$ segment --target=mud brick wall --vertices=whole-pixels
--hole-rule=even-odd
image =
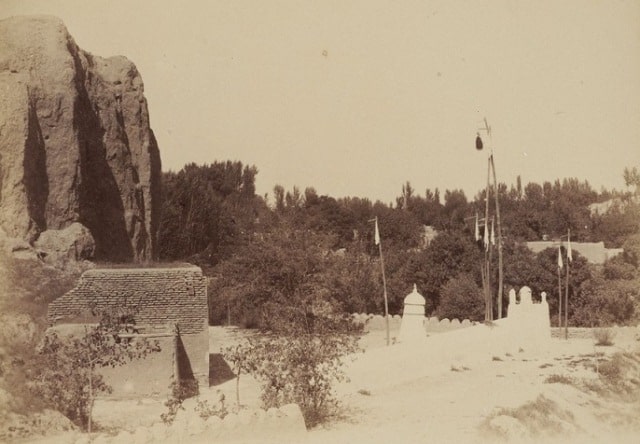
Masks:
[[[48,310],[49,325],[71,324],[97,320],[91,317],[91,310],[125,310],[133,313],[140,333],[169,333],[174,331],[174,325],[178,326],[180,347],[177,353],[180,377],[184,379],[196,378],[201,388],[208,386],[209,368],[208,357],[208,308],[206,280],[200,268],[193,266],[170,268],[96,269],[86,271],[80,278],[75,288],[50,304]],[[119,394],[144,392],[156,394],[171,383],[170,378],[174,371],[173,358],[176,351],[172,341],[163,341],[163,352],[156,356],[150,355],[143,361],[132,363],[108,373],[108,378],[115,383],[119,377],[122,383],[112,384]],[[135,376],[145,374],[154,376],[146,381]]]
[[[105,382],[113,388],[110,398],[126,399],[131,398],[148,397],[166,399],[171,392],[171,385],[174,370],[175,342],[174,337],[163,337],[159,338],[148,338],[149,343],[157,341],[161,351],[148,354],[145,358],[132,361],[123,366],[113,367],[104,367],[99,369],[100,374],[105,378]]]

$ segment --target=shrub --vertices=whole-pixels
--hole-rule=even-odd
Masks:
[[[307,311],[292,307],[279,307],[268,316],[271,326],[278,331],[249,339],[246,343],[237,348],[229,355],[237,369],[251,372],[262,384],[261,400],[264,408],[279,407],[289,403],[295,403],[300,406],[307,426],[312,427],[324,421],[334,412],[337,405],[333,392],[333,383],[346,379],[342,369],[344,356],[358,350],[357,344],[359,331],[349,316],[339,316],[326,311],[317,306]]]
[[[176,380],[174,374],[173,379],[170,385],[170,396],[164,404],[167,408],[167,412],[161,414],[160,416],[163,422],[167,425],[171,425],[175,419],[179,410],[184,410],[183,403],[185,399],[195,395],[198,391],[198,385],[197,380]]]
[[[596,346],[610,346],[614,344],[613,340],[615,336],[615,332],[608,328],[595,328],[593,331],[593,335],[596,342],[595,343]]]
[[[602,381],[609,385],[614,387],[620,384],[624,378],[626,364],[621,354],[617,353],[612,356],[612,359],[604,362],[599,365],[597,370]]]
[[[212,406],[207,400],[198,400],[197,405],[196,403],[195,411],[201,418],[205,420],[212,416],[216,416],[222,419],[229,414],[225,404],[225,395],[219,392],[218,402]]]
[[[221,351],[225,360],[231,364],[232,371],[236,376],[236,404],[239,409],[240,406],[240,395],[239,386],[241,374],[245,373],[249,373],[256,370],[256,366],[255,362],[256,356],[255,350],[256,344],[254,341],[247,341],[247,342],[233,346],[227,347]]]
[[[131,339],[121,336],[125,333],[135,333],[134,318],[129,312],[102,312],[99,324],[92,327],[85,327],[85,336],[79,337],[60,338],[55,332],[46,335],[33,364],[34,374],[30,385],[33,392],[42,398],[45,403],[66,416],[76,424],[90,432],[92,427],[91,418],[94,401],[98,393],[111,393],[112,389],[96,370],[100,367],[113,367],[122,365],[131,360],[141,358],[154,351],[159,351],[158,343],[151,343],[145,339]]]
[[[597,277],[584,283],[573,305],[574,309],[573,317],[576,326],[603,326],[615,324],[624,325],[628,323],[633,319],[635,308],[634,300],[638,300],[639,290],[636,281],[615,280],[609,281]]]
[[[440,319],[447,318],[452,319],[456,318],[461,319],[469,319],[473,321],[479,321],[484,319],[485,302],[480,289],[470,274],[466,273],[462,273],[450,280],[442,287],[440,303],[437,310],[437,315]]]

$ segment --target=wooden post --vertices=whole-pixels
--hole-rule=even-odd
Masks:
[[[489,225],[489,203],[490,179],[491,161],[489,156],[488,162],[487,179],[485,194],[485,221],[484,228],[485,232],[483,237],[485,245],[485,269],[486,283],[485,294],[486,304],[485,321],[492,321],[492,298],[491,293],[490,270],[490,258],[489,254],[490,246],[489,247],[490,241],[488,233]]]
[[[503,259],[501,225],[500,210],[498,194],[498,186],[495,169],[495,165],[492,152],[490,159],[492,168],[495,191],[496,221],[497,225],[498,259],[498,311],[497,318],[502,319],[503,279]]]
[[[388,347],[390,344],[389,315],[388,310],[388,301],[386,279],[385,270],[381,239],[380,239],[378,235],[377,240],[378,245],[381,263],[383,284],[383,289],[385,312],[386,336],[386,343]],[[378,219],[376,215],[375,222],[376,226],[376,230],[378,230]]]
[[[570,228],[568,231],[567,258],[566,265],[566,271],[565,294],[565,340],[568,340],[568,305],[569,285],[570,263],[569,258],[570,254],[568,250],[570,247]]]
[[[558,265],[557,269],[558,271],[558,289],[559,299],[558,304],[559,302],[558,311],[558,327],[561,328],[562,326],[562,299],[561,278],[561,269]]]

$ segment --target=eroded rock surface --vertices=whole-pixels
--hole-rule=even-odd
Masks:
[[[77,222],[88,228],[95,241],[95,258],[113,261],[147,260],[155,258],[159,217],[161,168],[158,147],[149,123],[149,116],[141,77],[133,63],[121,56],[101,58],[79,49],[62,22],[52,16],[25,16],[0,20],[0,227],[11,237],[24,239],[33,244],[44,231],[62,230]]]

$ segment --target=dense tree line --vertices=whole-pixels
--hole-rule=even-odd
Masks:
[[[470,202],[462,190],[426,190],[421,196],[407,181],[393,206],[360,198],[336,198],[320,194],[313,188],[287,190],[276,184],[272,198],[255,196],[256,168],[230,161],[208,165],[188,165],[177,173],[165,173],[163,214],[160,241],[163,260],[189,260],[202,266],[210,277],[210,321],[218,323],[229,321],[262,326],[272,304],[326,304],[341,312],[383,312],[381,268],[378,248],[373,241],[373,219],[377,217],[382,240],[391,313],[401,313],[403,298],[415,284],[427,300],[428,314],[482,319],[481,266],[485,248],[474,237],[475,214],[483,215],[486,195],[483,189]],[[557,248],[534,254],[523,245],[523,241],[559,238],[571,229],[572,241],[604,241],[607,247],[625,247],[625,255],[614,258],[601,267],[591,265],[574,250],[570,286],[570,324],[626,323],[638,316],[639,264],[640,205],[637,169],[625,170],[627,185],[636,186],[635,192],[595,191],[588,183],[575,179],[522,185],[519,177],[515,185],[498,184],[504,246],[505,311],[508,289],[529,285],[537,298],[542,290],[547,292],[553,316],[557,310]],[[425,237],[424,225],[433,226],[438,234],[433,240]],[[491,281],[497,283],[497,263],[493,263]],[[494,197],[489,194],[489,205],[493,213]],[[591,205],[601,204],[597,212]]]

